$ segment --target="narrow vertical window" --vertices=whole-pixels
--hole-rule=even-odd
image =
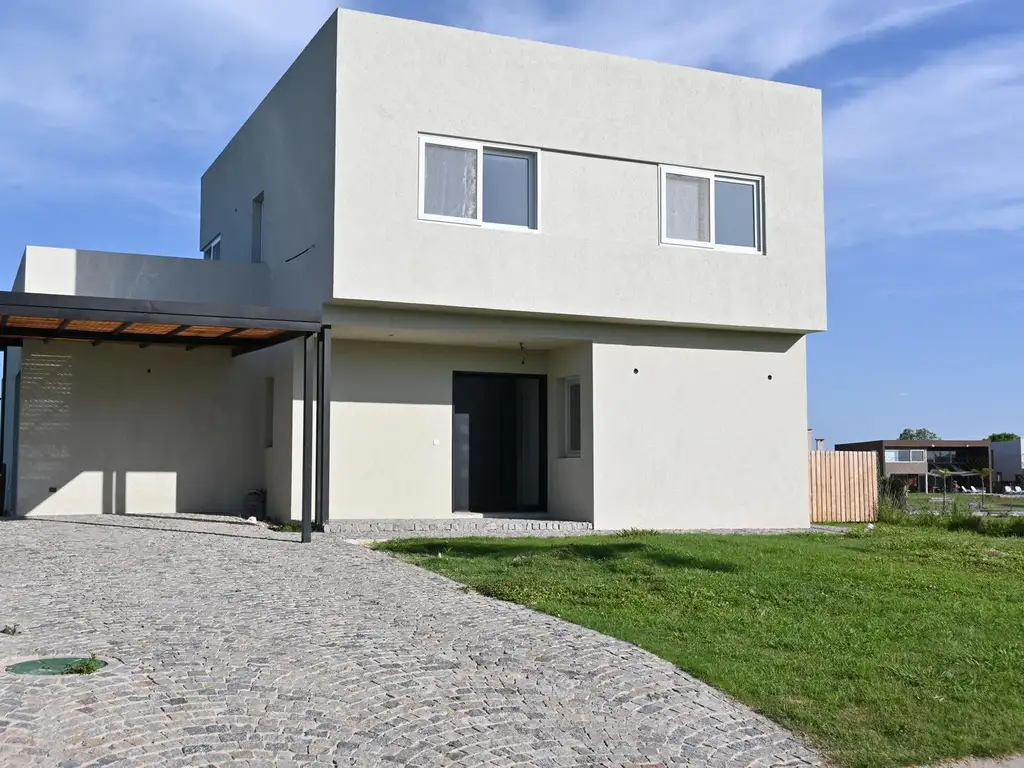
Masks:
[[[265,379],[264,394],[264,444],[266,448],[273,448],[274,423],[274,377],[268,377]]]
[[[569,377],[564,380],[564,439],[563,454],[567,457],[577,457],[581,456],[582,440],[582,417],[581,386],[580,377]]]
[[[264,194],[262,191],[253,199],[252,209],[251,261],[254,263],[259,263],[263,261],[263,237]]]

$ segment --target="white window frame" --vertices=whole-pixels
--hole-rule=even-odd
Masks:
[[[219,255],[216,259],[212,255],[212,251],[213,247],[219,245],[222,240],[221,234],[218,234],[208,242],[201,250],[204,260],[211,260],[215,261],[220,260]]]
[[[679,166],[659,165],[659,176],[660,243],[666,245],[677,246],[762,255],[764,252],[763,177],[744,174],[717,172]],[[666,187],[668,175],[676,175],[707,179],[709,184],[709,242],[668,237],[667,229],[668,224]],[[755,247],[749,247],[715,243],[716,181],[749,185],[753,188],[755,225]]]
[[[535,148],[420,134],[419,139],[419,169],[418,216],[419,220],[479,227],[483,228],[524,232],[540,232],[541,206],[541,151]],[[425,177],[426,169],[425,154],[427,144],[475,150],[477,154],[477,173],[476,218],[455,217],[425,213]],[[526,226],[487,222],[483,220],[484,156],[485,151],[521,156],[530,155],[533,161],[533,173],[531,195],[533,226]]]
[[[583,430],[582,384],[580,376],[568,376],[563,381],[563,437],[562,454],[563,458],[580,458],[582,454]],[[573,386],[579,386],[580,402],[580,422],[579,426],[580,446],[575,449],[571,447],[571,398],[570,393]]]
[[[885,461],[888,463],[922,463],[927,461],[927,452],[923,449],[891,449],[885,449]],[[902,452],[909,453],[909,458],[905,461],[900,459],[898,454]],[[896,457],[889,459],[890,454],[892,454]],[[915,458],[916,454],[919,458]]]

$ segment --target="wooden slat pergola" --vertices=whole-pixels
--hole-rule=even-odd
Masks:
[[[86,296],[73,296],[0,291],[0,349],[22,346],[26,340],[90,342],[93,346],[108,343],[134,344],[143,347],[159,344],[184,346],[186,351],[203,347],[221,347],[237,356],[301,338],[303,345],[303,432],[302,541],[311,541],[315,505],[315,522],[321,526],[328,522],[330,431],[330,407],[319,407],[315,426],[316,460],[314,469],[313,402],[330,403],[330,328],[323,325],[320,314],[303,310],[236,305],[217,305]],[[0,411],[0,452],[6,442],[5,408]],[[3,393],[7,392],[7,355],[3,359]],[[316,499],[312,498],[315,472]]]

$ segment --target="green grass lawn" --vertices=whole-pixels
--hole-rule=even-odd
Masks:
[[[954,757],[1024,751],[1024,540],[991,538],[971,533],[880,525],[868,533],[859,528],[850,536],[827,534],[764,536],[668,535],[599,536],[562,539],[480,539],[391,541],[378,546],[497,598],[523,604],[644,647],[806,736],[838,763],[857,767],[921,764]]]
[[[961,504],[982,505],[987,512],[1011,512],[1024,513],[1024,496],[1004,496],[985,494],[979,494],[949,493],[946,497],[946,504],[947,510],[951,507],[955,496]],[[917,511],[942,511],[942,494],[909,493],[907,497],[909,509]]]

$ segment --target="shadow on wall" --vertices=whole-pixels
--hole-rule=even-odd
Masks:
[[[245,492],[261,483],[262,424],[255,423],[256,401],[231,386],[227,355],[118,345],[65,344],[37,345],[22,360],[15,514],[111,514],[238,513],[244,510]]]
[[[773,354],[785,354],[803,337],[798,334],[789,334],[735,330],[722,330],[666,327],[636,327],[623,325],[619,326],[605,326],[593,336],[594,342],[599,344],[622,345],[687,349],[757,352]]]
[[[575,346],[589,345],[590,342],[566,342],[564,346],[548,350],[529,352],[524,356],[518,349],[487,347],[457,346],[334,339],[333,402],[452,406],[453,372],[548,374],[551,353]],[[798,335],[767,333],[671,328],[635,328],[628,326],[595,326],[593,341],[602,344],[646,346],[717,351],[743,351],[784,355],[801,339]]]
[[[74,259],[64,259],[73,279],[74,295],[217,304],[266,305],[269,292],[269,269],[267,265],[243,262],[206,261],[200,258],[176,257],[82,250],[67,251]],[[57,252],[53,258],[63,257],[65,252]]]
[[[170,515],[181,513],[239,515],[245,510],[245,495],[240,495],[235,502],[207,505],[182,502],[182,489],[204,484],[210,477],[205,474],[199,478],[166,466],[160,469],[84,469],[60,475],[28,468],[22,472],[16,515],[68,515],[91,514],[122,515]]]

